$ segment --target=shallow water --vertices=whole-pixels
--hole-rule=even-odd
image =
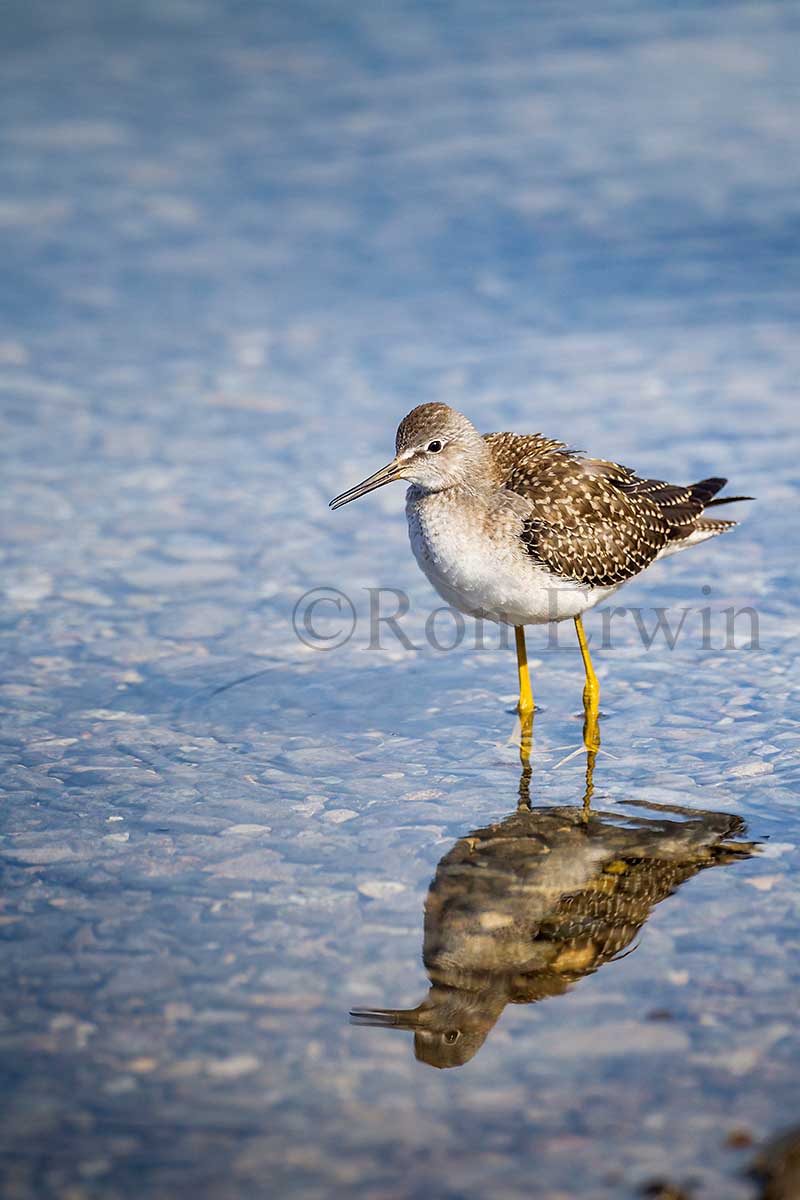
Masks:
[[[9,8],[2,51],[2,517],[3,745],[2,1194],[11,1198],[244,1197],[631,1197],[656,1180],[707,1200],[754,1198],[750,1149],[800,1122],[796,545],[798,317],[797,5],[610,3],[592,15],[556,5],[306,5],[98,4]],[[603,751],[595,767],[594,826],[580,826],[585,764],[579,753],[581,665],[569,632],[529,634],[537,706],[532,779],[521,778],[515,729],[513,649],[467,622],[455,650],[435,648],[458,633],[443,614],[425,634],[436,600],[408,552],[400,489],[387,489],[332,515],[326,501],[391,457],[395,423],[413,404],[435,397],[467,411],[481,428],[538,429],[661,478],[729,474],[733,490],[758,496],[735,532],[654,567],[615,598],[627,613],[588,616],[602,692]],[[466,1064],[439,1071],[415,1057],[411,1032],[350,1024],[349,1009],[412,1008],[427,994],[422,915],[431,882],[463,878],[453,904],[468,926],[428,917],[428,967],[439,944],[489,954],[492,1027]],[[302,643],[308,591],[325,586],[344,594],[343,607],[317,607],[310,628],[344,643],[325,652]],[[483,896],[486,830],[511,819],[510,861]],[[507,991],[508,918],[537,951],[527,962],[514,942],[515,991]],[[394,613],[397,591],[409,599],[397,633],[369,617]],[[680,635],[673,648],[656,635],[657,605]],[[564,871],[536,874],[548,850]]]

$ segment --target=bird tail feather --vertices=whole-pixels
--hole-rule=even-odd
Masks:
[[[742,501],[754,500],[755,498],[751,496],[741,495],[731,496],[717,497],[709,501],[705,506],[706,508],[716,506]]]

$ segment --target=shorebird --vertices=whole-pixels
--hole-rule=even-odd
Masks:
[[[533,807],[529,799],[506,819],[461,837],[440,861],[425,902],[423,959],[430,981],[429,995],[413,1009],[356,1008],[349,1014],[355,1024],[413,1031],[416,1058],[440,1069],[461,1066],[476,1054],[508,1004],[527,1004],[563,994],[580,979],[625,955],[655,906],[702,869],[750,858],[754,844],[735,840],[745,832],[741,817],[674,806],[631,802],[634,811],[592,814],[587,821],[581,807]]]
[[[396,433],[396,454],[390,463],[329,502],[333,510],[395,480],[407,480],[406,512],[412,549],[420,567],[441,597],[461,613],[514,626],[518,665],[520,718],[530,723],[534,707],[526,650],[524,626],[573,619],[585,670],[584,705],[587,723],[583,729],[587,747],[599,745],[597,726],[599,692],[581,616],[658,559],[728,531],[737,522],[706,517],[706,509],[749,497],[716,495],[728,480],[714,476],[686,486],[642,478],[624,465],[585,456],[542,434],[489,433],[482,436],[466,416],[442,403],[425,403],[413,409],[401,422]]]

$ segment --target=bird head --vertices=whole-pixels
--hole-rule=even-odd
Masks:
[[[425,1000],[414,1009],[355,1009],[351,1011],[351,1020],[356,1024],[405,1030],[414,1032],[414,1052],[418,1060],[439,1068],[458,1067],[469,1061],[481,1047],[505,1006],[507,996],[502,989],[490,989],[480,992],[441,986],[434,984]]]
[[[486,442],[467,418],[447,405],[439,403],[426,403],[412,410],[399,425],[396,436],[396,455],[392,461],[359,484],[333,499],[329,507],[335,509],[388,483],[402,479],[414,484],[425,492],[436,492],[459,486],[473,486],[491,471],[492,457]]]

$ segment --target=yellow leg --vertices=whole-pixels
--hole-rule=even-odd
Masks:
[[[584,666],[585,670],[585,685],[583,693],[583,699],[585,719],[584,724],[584,744],[592,756],[590,765],[592,769],[594,764],[594,756],[600,745],[599,722],[599,684],[593,668],[581,617],[577,616],[575,620],[575,625]],[[591,773],[587,782],[591,783]]]
[[[585,780],[585,789],[583,803],[584,819],[588,821],[592,796],[594,791],[593,774],[597,750],[596,748],[588,748],[587,744],[587,758]],[[599,747],[599,732],[597,735],[597,743]],[[586,738],[586,731],[584,734]]]
[[[533,712],[521,719],[520,762],[522,767],[519,787],[518,804],[518,810],[531,810],[530,790],[532,775],[531,755],[532,747],[533,721]]]
[[[532,770],[530,760],[532,745],[534,706],[527,659],[524,627],[516,626],[515,633],[519,681],[519,701],[518,708],[520,719],[520,758],[522,769],[519,804],[519,808],[530,808],[530,799],[529,790]]]
[[[592,665],[587,641],[580,616],[576,616],[574,620],[585,671],[584,702],[596,705],[599,701],[599,684]]]
[[[526,718],[533,716],[534,704],[530,680],[526,649],[524,626],[515,626],[515,634],[519,681],[519,701],[518,710],[524,728]]]

